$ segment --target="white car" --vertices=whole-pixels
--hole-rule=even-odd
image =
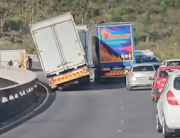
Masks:
[[[161,64],[163,67],[170,66],[180,66],[180,59],[167,59],[169,60],[165,60],[161,62]]]
[[[156,122],[156,126],[157,130],[159,133],[162,132],[164,137],[165,138],[170,137],[174,135],[180,134],[180,71],[174,71],[168,76],[167,80],[160,97],[157,103],[157,107]]]

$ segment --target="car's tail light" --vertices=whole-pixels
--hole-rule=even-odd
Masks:
[[[132,80],[136,80],[136,78],[132,72],[130,75]]]
[[[157,84],[163,84],[163,86],[166,81],[166,79],[158,79],[157,82]]]
[[[170,91],[167,93],[167,100],[169,104],[174,106],[178,106],[179,104],[173,93]]]

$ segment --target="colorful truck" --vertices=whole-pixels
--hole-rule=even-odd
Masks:
[[[96,33],[97,35],[92,37],[92,39],[92,43],[95,42],[94,46],[95,45],[97,60],[98,61],[94,62],[96,67],[95,74],[95,81],[99,81],[103,78],[114,78],[125,77],[128,71],[132,64],[136,64],[135,56],[134,51],[135,51],[135,47],[134,32],[133,23],[109,23],[107,24],[101,24],[97,25],[96,29]],[[95,40],[93,40],[93,39],[97,39]]]

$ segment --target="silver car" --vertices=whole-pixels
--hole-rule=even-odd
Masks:
[[[152,87],[154,75],[156,71],[155,70],[154,66],[149,64],[135,64],[137,65],[133,65],[130,69],[126,77],[126,86],[127,90],[128,90],[132,91],[131,90],[136,87],[145,87],[150,88]]]
[[[180,134],[180,71],[173,71],[169,76],[166,82],[163,90],[161,93],[161,95],[157,103],[157,107],[156,122],[156,126],[157,130],[159,133],[162,132],[164,137],[164,138],[171,137],[175,135],[176,136]]]

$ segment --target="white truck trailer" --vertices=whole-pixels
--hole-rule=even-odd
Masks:
[[[13,64],[13,66],[18,67],[19,67],[20,63],[21,64],[21,68],[24,69],[26,69],[26,50],[22,49],[18,50],[0,50],[0,65],[7,65],[10,60],[12,60]]]
[[[84,58],[84,54],[85,54],[75,25],[73,16],[69,13],[67,13],[53,18],[38,22],[30,25],[30,29],[34,43],[37,49],[38,56],[42,66],[43,70],[49,81],[49,84],[53,90],[54,89],[60,87],[67,83],[75,81],[78,81],[80,84],[87,85],[90,83],[90,75],[86,59]]]

